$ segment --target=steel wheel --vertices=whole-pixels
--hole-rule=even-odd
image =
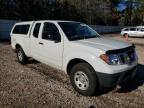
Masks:
[[[18,57],[19,61],[22,61],[23,59],[23,55],[21,51],[18,51]]]
[[[80,71],[79,71],[75,73],[74,78],[75,83],[78,88],[82,90],[87,90],[89,86],[89,81],[87,76],[84,72]]]
[[[88,96],[95,95],[93,94],[98,93],[100,87],[99,84],[97,76],[95,71],[94,70],[89,64],[85,63],[79,63],[74,66],[72,68],[70,72],[70,77],[71,83],[75,90],[84,95]]]
[[[24,52],[22,48],[20,47],[18,47],[17,50],[17,58],[19,62],[19,63],[24,64],[27,62],[27,57]]]

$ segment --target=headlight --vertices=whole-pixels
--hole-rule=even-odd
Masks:
[[[138,57],[136,51],[134,51],[134,57],[137,61]]]
[[[111,65],[116,65],[121,64],[120,60],[118,55],[109,55],[103,54],[99,57],[108,64]]]
[[[119,56],[117,55],[109,55],[109,64],[112,65],[116,65],[121,64],[120,61]]]

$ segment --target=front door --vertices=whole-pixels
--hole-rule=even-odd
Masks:
[[[54,23],[46,22],[43,23],[43,28],[41,32],[41,37],[39,43],[39,54],[41,58],[41,60],[50,65],[60,68],[62,67],[62,62],[63,46],[63,41],[61,41],[61,37],[60,33],[58,29]]]

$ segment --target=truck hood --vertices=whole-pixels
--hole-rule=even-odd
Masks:
[[[87,46],[92,47],[105,51],[111,50],[124,48],[132,45],[132,44],[120,41],[112,39],[109,39],[101,37],[99,38],[95,38],[87,39],[76,41],[75,42],[79,44]]]

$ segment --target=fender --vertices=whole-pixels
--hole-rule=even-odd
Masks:
[[[88,53],[81,51],[76,51],[71,53],[70,53],[67,55],[65,55],[65,59],[63,61],[63,69],[66,73],[67,71],[67,66],[70,61],[74,59],[81,59],[85,61],[91,65],[97,73],[98,72],[99,72],[100,69],[102,73],[103,72],[107,72],[105,71],[109,70],[108,66],[104,66],[108,64],[104,63],[105,62],[101,60],[98,56]],[[104,67],[101,67],[102,66]]]

